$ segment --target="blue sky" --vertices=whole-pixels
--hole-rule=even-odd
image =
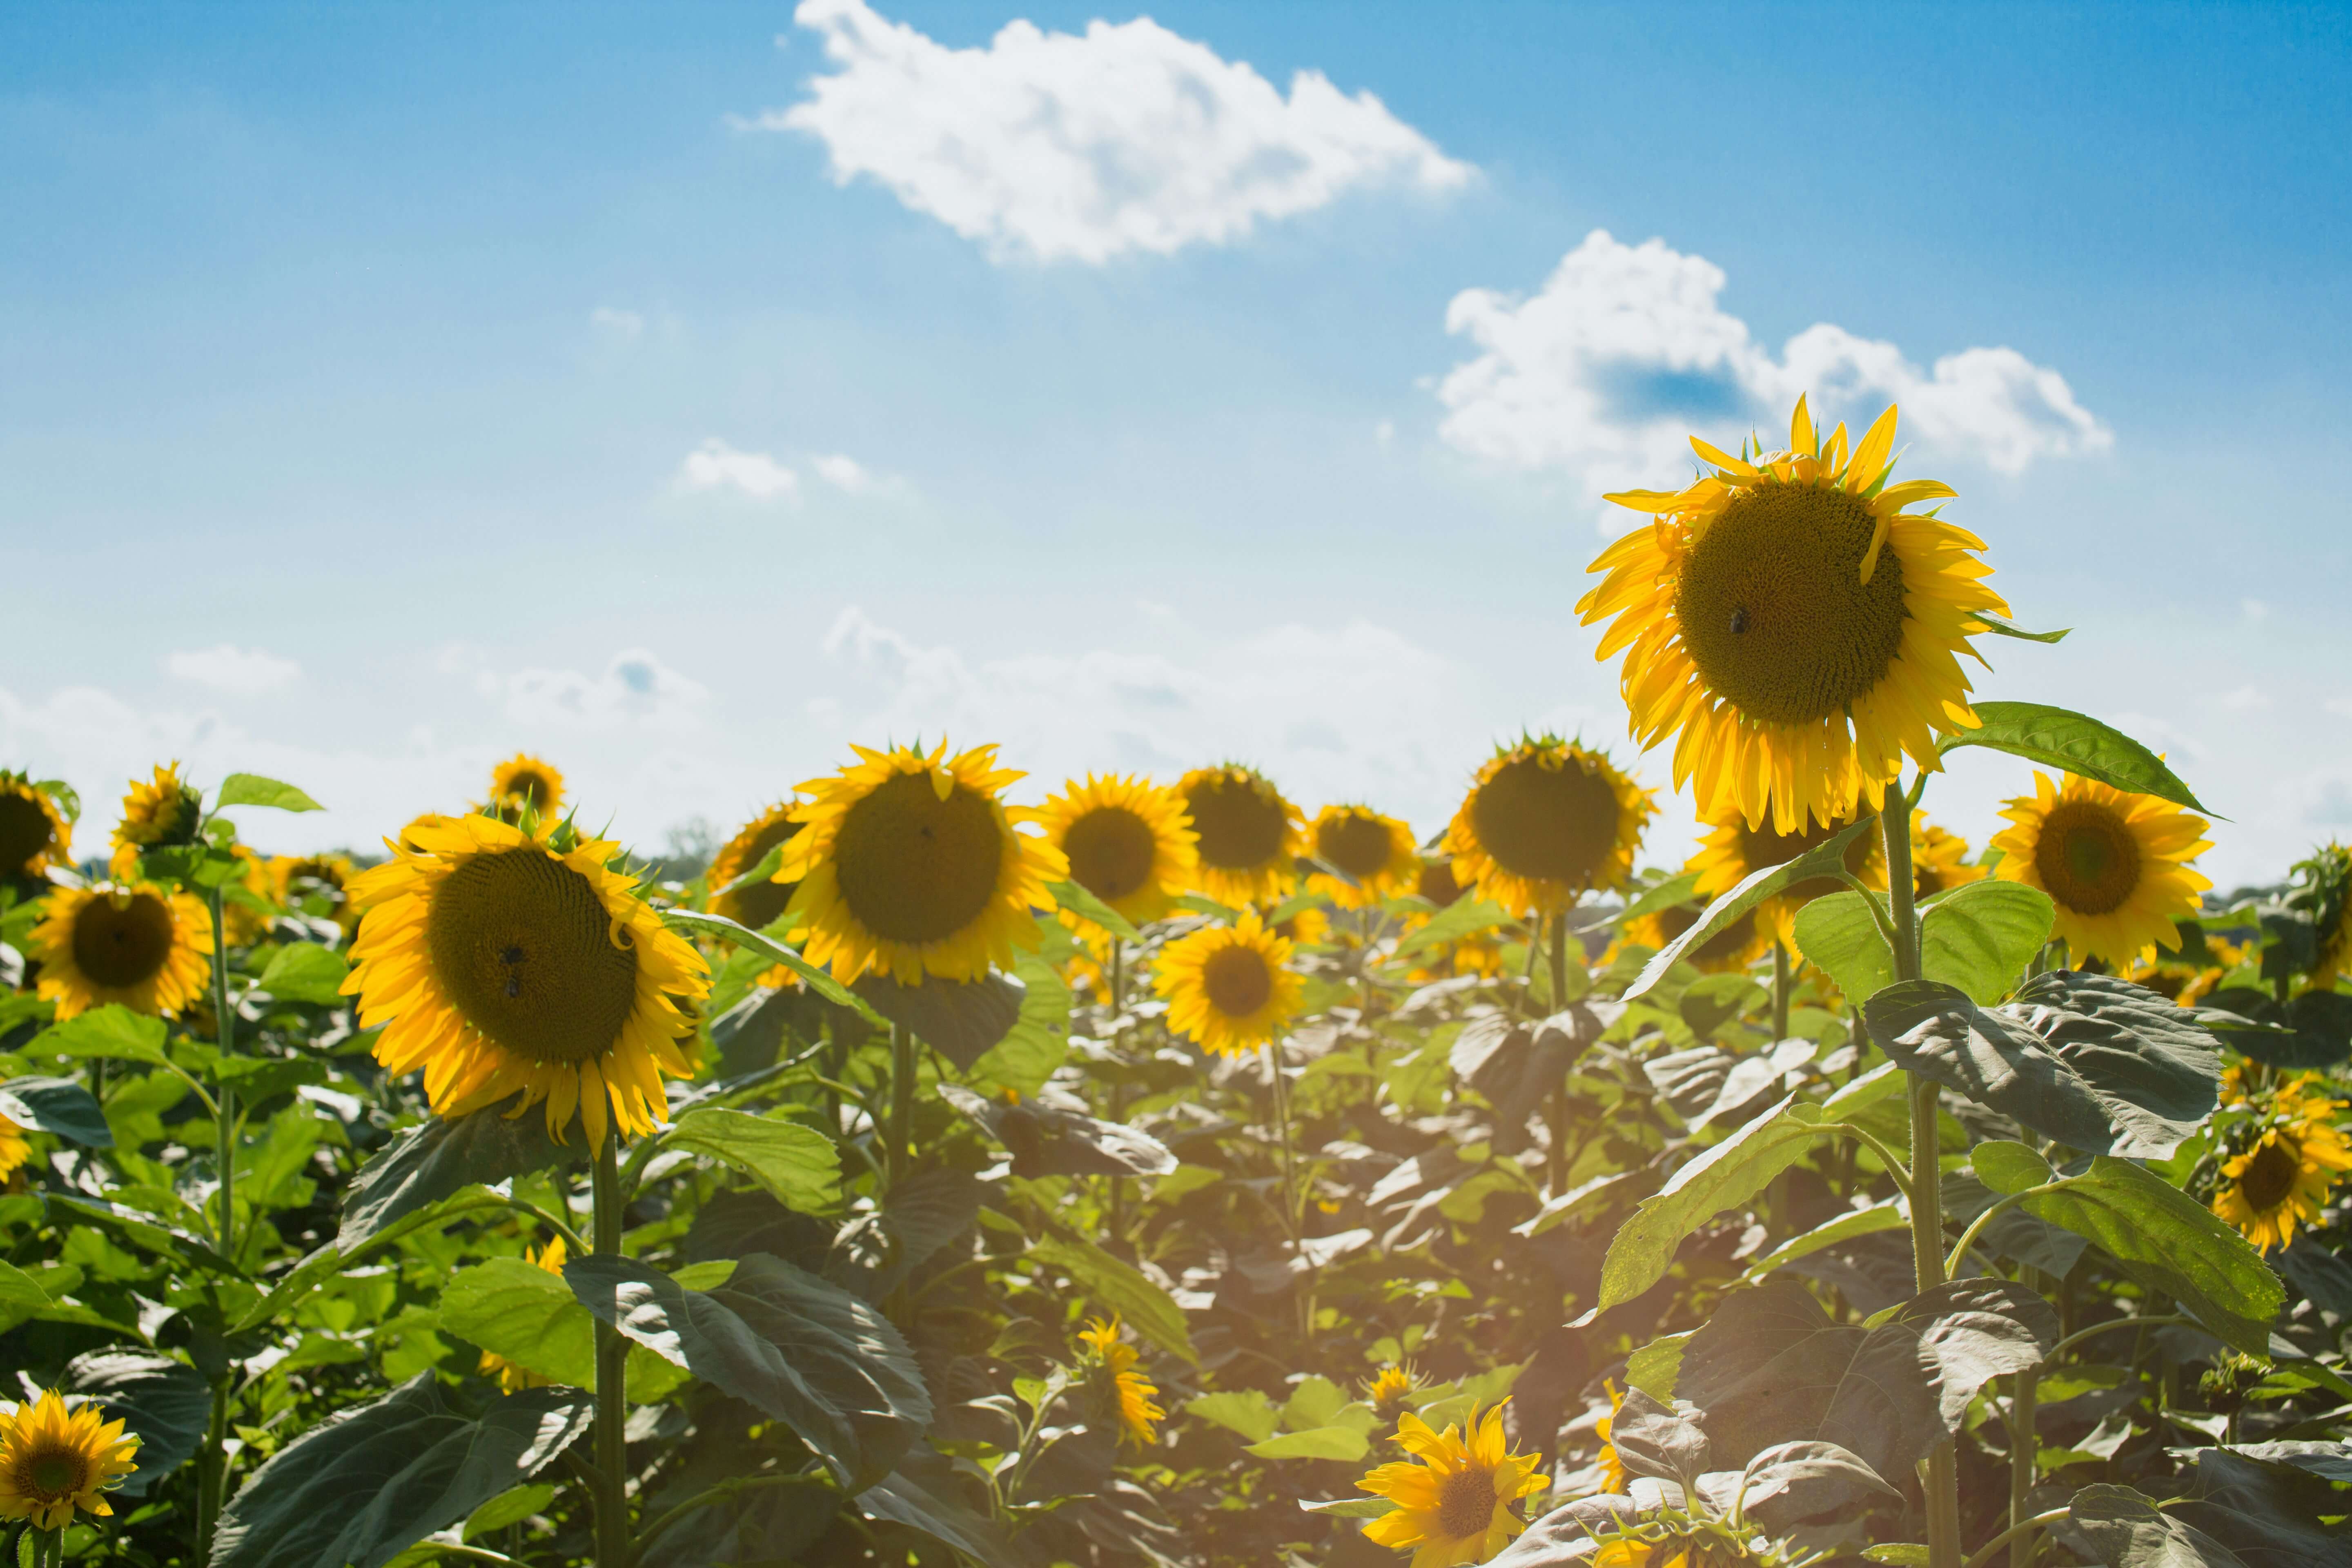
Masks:
[[[564,766],[587,808],[647,845],[698,813],[722,826],[865,743],[915,734],[999,741],[1041,787],[1089,765],[1169,773],[1227,753],[1258,761],[1306,805],[1363,797],[1433,830],[1495,737],[1547,723],[1626,749],[1614,677],[1570,612],[1606,525],[1600,489],[1685,476],[1679,431],[1773,429],[1798,387],[1847,416],[1902,400],[1911,472],[1954,482],[2021,620],[2079,628],[2062,648],[1996,646],[1979,692],[2079,706],[2158,744],[2221,814],[2209,868],[2223,883],[2272,875],[2313,838],[2352,830],[2352,674],[2342,428],[2352,25],[2338,8],[1160,5],[1151,11],[818,2],[788,5],[10,7],[0,26],[0,528],[16,583],[0,677],[0,763],[74,781],[102,835],[126,773],[157,755],[290,776],[334,808],[323,818],[248,825],[271,847],[361,841],[478,793],[491,760],[527,746]],[[1983,757],[1930,792],[1928,811],[1980,838],[2023,768]],[[1689,819],[1673,802],[1654,858],[1678,862]]]

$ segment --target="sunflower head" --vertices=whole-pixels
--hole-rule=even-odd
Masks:
[[[47,896],[44,917],[31,935],[41,966],[37,994],[54,1002],[59,1022],[101,1005],[118,1003],[147,1016],[177,1014],[204,994],[213,944],[209,912],[192,897],[148,882],[56,889]]]
[[[36,783],[25,774],[0,769],[0,876],[43,879],[50,867],[71,866],[70,840],[73,818],[50,787]]]
[[[2066,942],[2076,963],[2095,957],[2123,970],[2159,948],[2178,949],[2177,921],[2196,915],[2210,880],[2187,864],[2208,847],[2205,819],[2150,795],[2130,794],[2069,773],[2055,782],[2037,770],[2035,795],[2010,799],[2001,813],[2012,825],[1990,841],[2004,853],[1995,875],[2041,889],[2056,905],[2055,934]]]
[[[1415,889],[1421,875],[1421,861],[1412,832],[1405,823],[1358,804],[1323,806],[1307,832],[1314,858],[1346,874],[1345,879],[1318,874],[1309,879],[1309,886],[1345,910],[1374,907],[1402,891]]]
[[[509,1359],[484,1350],[478,1364],[478,1372],[484,1376],[496,1376],[504,1393],[512,1394],[530,1388],[548,1385],[551,1380],[532,1373]],[[561,1277],[568,1254],[567,1245],[560,1236],[550,1240],[544,1247],[526,1253],[526,1260],[546,1272]]]
[[[535,756],[519,752],[515,756],[493,766],[489,805],[509,820],[526,811],[533,816],[553,817],[561,811],[564,798],[564,776],[553,765]]]
[[[1304,845],[1300,812],[1265,778],[1251,767],[1231,763],[1189,772],[1176,785],[1195,834],[1199,889],[1209,897],[1234,907],[1281,900],[1296,879],[1295,858]]]
[[[121,804],[121,818],[113,834],[110,868],[117,878],[129,878],[136,869],[139,857],[145,849],[192,843],[196,839],[203,819],[202,794],[181,778],[179,763],[155,765],[150,781],[132,780]]]
[[[2352,1147],[2334,1121],[2343,1104],[2312,1091],[2305,1078],[2284,1083],[2271,1094],[2250,1143],[2221,1164],[2221,1184],[2212,1204],[2213,1212],[2265,1253],[2291,1243],[2296,1226],[2315,1225],[2335,1187],[2352,1166]],[[2246,1094],[2242,1078],[2237,1087],[2240,1097],[2259,1104]]]
[[[1137,925],[1164,917],[1199,873],[1196,841],[1181,794],[1139,776],[1089,773],[1083,781],[1070,780],[1060,794],[1049,795],[1037,816],[1048,843],[1066,856],[1069,879]],[[1078,918],[1065,910],[1064,921],[1076,929]]]
[[[1491,1559],[1526,1528],[1513,1508],[1517,1500],[1547,1488],[1538,1456],[1508,1453],[1498,1405],[1481,1419],[1475,1405],[1460,1429],[1450,1425],[1440,1434],[1410,1411],[1400,1417],[1394,1439],[1412,1458],[1376,1468],[1357,1483],[1359,1489],[1392,1501],[1393,1510],[1366,1523],[1364,1536],[1377,1543],[1412,1552],[1412,1568],[1454,1568]]]
[[[1821,437],[1800,397],[1787,450],[1729,455],[1694,437],[1692,446],[1711,470],[1680,492],[1627,491],[1606,499],[1652,517],[1591,563],[1603,579],[1577,605],[1585,624],[1611,621],[1597,657],[1625,653],[1621,683],[1633,733],[1645,750],[1675,733],[1674,785],[1692,783],[1700,816],[1759,823],[1769,812],[1781,833],[1798,832],[1808,812],[1823,820],[1851,816],[1863,799],[1875,808],[1907,753],[1923,771],[1937,767],[1937,735],[1976,727],[1958,656],[1985,626],[1979,613],[2009,613],[1985,584],[1981,540],[1909,505],[1956,493],[1938,480],[1891,483],[1897,411],[1891,405],[1850,452],[1844,426]]]
[[[140,1438],[125,1435],[123,1420],[105,1421],[101,1409],[89,1404],[69,1410],[58,1393],[51,1391],[0,1417],[0,1519],[26,1521],[36,1530],[57,1531],[73,1522],[78,1510],[103,1518],[113,1512],[103,1494],[134,1470]]]
[[[1452,856],[1454,876],[1515,915],[1556,913],[1568,908],[1585,890],[1623,887],[1646,824],[1654,810],[1653,796],[1615,767],[1605,753],[1547,733],[1498,748],[1480,770],[1444,837],[1444,849]]]
[[[1165,1411],[1156,1404],[1157,1387],[1138,1367],[1138,1351],[1122,1340],[1118,1314],[1108,1320],[1091,1319],[1077,1336],[1086,1348],[1085,1365],[1102,1408],[1116,1417],[1123,1445],[1149,1448],[1155,1440],[1157,1424],[1165,1419]]]
[[[927,753],[919,746],[877,752],[856,746],[858,763],[799,787],[812,798],[793,814],[804,830],[788,841],[776,880],[800,882],[787,912],[796,929],[808,933],[803,953],[845,984],[872,971],[913,986],[930,975],[961,982],[982,977],[992,963],[1009,968],[1016,948],[1035,948],[1044,936],[1031,910],[1053,906],[1046,885],[1067,875],[1061,851],[1014,826],[1035,820],[1034,812],[1003,805],[1001,792],[1024,774],[997,767],[994,745],[972,748],[950,758],[944,742]]]
[[[662,1076],[689,1077],[693,1067],[679,1043],[693,1028],[684,1008],[708,994],[708,965],[635,892],[635,878],[615,868],[619,847],[527,818],[523,826],[482,816],[432,818],[412,825],[385,864],[354,877],[348,892],[363,915],[343,992],[358,995],[361,1026],[384,1026],[373,1051],[395,1075],[422,1068],[432,1108],[451,1118],[516,1097],[510,1116],[544,1101],[550,1134],[565,1142],[576,1109],[592,1152],[601,1148],[609,1121],[629,1134],[648,1132],[665,1107]]]
[[[797,803],[788,800],[767,807],[746,823],[714,856],[705,879],[713,890],[722,889],[753,870],[769,854],[801,832],[803,825],[792,818]],[[712,911],[756,931],[763,931],[785,912],[798,884],[793,880],[772,880],[714,895],[710,905]]]
[[[1304,979],[1287,967],[1293,943],[1265,926],[1257,911],[1250,909],[1232,926],[1210,925],[1164,945],[1155,963],[1154,988],[1169,1002],[1168,1026],[1214,1055],[1238,1055],[1276,1039],[1295,1016],[1303,994]]]
[[[1364,1402],[1370,1405],[1382,1425],[1393,1427],[1414,1407],[1414,1396],[1422,1386],[1422,1382],[1410,1363],[1386,1364],[1363,1385]]]
[[[1756,910],[1751,910],[1685,955],[1683,960],[1706,973],[1740,973],[1769,951],[1772,935],[1758,924]],[[1602,957],[1605,968],[1627,944],[1639,944],[1658,952],[1697,922],[1704,910],[1700,904],[1685,904],[1639,916],[1622,925],[1619,942]]]
[[[0,1184],[5,1184],[30,1158],[30,1147],[23,1128],[5,1115],[0,1115]]]
[[[1442,910],[1458,900],[1467,890],[1455,877],[1451,858],[1441,855],[1422,858],[1413,889],[1416,895]]]

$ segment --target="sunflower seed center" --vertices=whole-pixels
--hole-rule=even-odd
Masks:
[[[0,792],[0,874],[16,874],[34,857],[50,846],[53,831],[49,819],[37,802],[27,795]]]
[[[763,930],[784,912],[799,883],[767,880],[748,886],[728,895],[719,912],[754,930]],[[753,868],[772,849],[794,837],[804,825],[782,818],[762,828],[743,849],[737,875]]]
[[[1105,901],[1129,896],[1146,885],[1157,855],[1157,841],[1150,825],[1135,813],[1121,806],[1101,806],[1085,813],[1069,825],[1062,846],[1069,863],[1071,879]]]
[[[1603,869],[1618,836],[1621,811],[1611,781],[1573,757],[1559,767],[1548,767],[1537,757],[1526,756],[1507,763],[1477,789],[1471,805],[1472,824],[1478,844],[1505,871],[1517,876],[1582,888],[1591,884]]]
[[[583,874],[537,848],[514,848],[477,856],[456,868],[434,892],[425,921],[427,946],[436,977],[465,1021],[497,1045],[535,1064],[571,1065],[604,1055],[616,1044],[635,1005],[638,961],[626,931],[616,928],[594,885]]]
[[[1321,824],[1317,830],[1317,856],[1360,880],[1376,875],[1385,868],[1393,851],[1390,829],[1370,812],[1351,812]]]
[[[170,908],[154,893],[138,892],[122,899],[102,895],[86,901],[76,917],[72,937],[73,961],[88,977],[100,986],[121,988],[139,985],[162,972],[172,952],[175,925]]]
[[[1007,844],[991,800],[958,783],[941,801],[927,772],[896,773],[847,809],[838,831],[835,857],[839,890],[854,916],[869,931],[888,941],[921,944],[952,936],[980,917],[995,893]]]
[[[1227,1017],[1247,1016],[1265,1005],[1273,993],[1273,976],[1264,957],[1253,948],[1229,945],[1211,956],[1202,966],[1203,987],[1210,1004]]]
[[[2237,1179],[2244,1199],[2256,1215],[2264,1215],[2279,1205],[2293,1193],[2302,1166],[2297,1153],[2278,1140],[2262,1143]]]
[[[1447,1475],[1439,1486],[1438,1521],[1447,1536],[1456,1539],[1484,1535],[1492,1521],[1496,1499],[1492,1473],[1475,1466]]]
[[[2049,813],[2036,843],[2035,865],[2046,889],[2060,906],[2080,914],[2104,914],[2120,906],[2137,886],[2142,871],[2140,848],[2127,824],[2112,808],[2092,800],[2062,802]]]
[[[25,1475],[31,1484],[26,1489],[38,1498],[54,1500],[79,1491],[87,1481],[87,1466],[73,1453],[57,1449],[45,1449],[32,1454],[25,1467]]]
[[[1273,861],[1282,849],[1286,822],[1280,802],[1245,779],[1218,775],[1196,784],[1187,795],[1187,805],[1198,838],[1198,856],[1203,865],[1221,870],[1251,870]]]

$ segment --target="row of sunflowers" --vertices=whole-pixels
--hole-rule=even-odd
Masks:
[[[1604,749],[1546,734],[1499,746],[1438,833],[1349,802],[1307,815],[1249,766],[1204,766],[1172,783],[1091,774],[1023,807],[992,746],[869,749],[748,822],[703,865],[645,864],[583,829],[556,766],[519,754],[470,810],[419,816],[372,853],[269,858],[239,841],[236,817],[316,803],[257,774],[134,781],[104,858],[76,858],[79,800],[59,782],[0,775],[0,1356],[26,1395],[0,1417],[0,1509],[21,1560],[316,1568],[442,1560],[550,1564],[1311,1563],[1694,1568],[1704,1563],[2245,1563],[2341,1558],[2352,1473],[2341,1217],[2352,852],[2328,845],[2277,887],[2218,897],[2199,871],[2209,816],[2160,757],[2079,712],[1973,700],[1956,658],[1986,634],[2032,639],[1984,583],[1983,542],[1919,507],[1949,488],[1891,479],[1894,411],[1854,441],[1798,405],[1785,450],[1708,447],[1696,485],[1614,498],[1642,512],[1580,608],[1622,671],[1636,742],[1665,744],[1708,829],[1680,868],[1641,866],[1657,798]],[[2018,757],[2021,792],[1981,854],[1918,810],[1943,753],[1962,744]]]

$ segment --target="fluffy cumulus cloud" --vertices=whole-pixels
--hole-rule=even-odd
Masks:
[[[256,695],[288,687],[300,678],[300,667],[296,661],[275,656],[257,648],[245,648],[225,643],[210,648],[175,651],[164,657],[162,667],[169,677],[233,695]]]
[[[1796,395],[1808,393],[1818,414],[1867,422],[1889,401],[1902,405],[1905,435],[1938,455],[1973,460],[2011,475],[2037,461],[2106,447],[2111,432],[2078,403],[2062,374],[2008,347],[1969,347],[1923,368],[1890,342],[1863,338],[1832,324],[1816,324],[1789,339],[1777,357],[1718,302],[1727,274],[1704,258],[1677,252],[1656,238],[1631,247],[1597,229],[1568,254],[1532,296],[1468,289],[1450,301],[1445,325],[1479,351],[1439,382],[1443,437],[1461,451],[1512,468],[1567,471],[1591,490],[1666,483],[1689,468],[1688,434],[1696,429],[1733,444],[1749,428],[1784,427]]]
[[[1366,91],[1349,96],[1315,70],[1296,73],[1287,96],[1251,68],[1142,18],[1120,24],[1093,21],[1082,36],[1045,32],[1025,19],[1006,25],[985,48],[950,48],[856,0],[802,0],[795,19],[821,34],[835,72],[814,79],[808,100],[751,120],[756,128],[809,132],[824,142],[836,183],[870,175],[911,208],[934,216],[998,257],[1101,263],[1129,253],[1171,253],[1191,243],[1224,244],[1246,236],[1255,223],[1321,208],[1352,187],[1394,182],[1437,191],[1460,185],[1474,175]]]
[[[801,488],[797,473],[768,454],[739,450],[718,437],[709,437],[687,457],[677,476],[677,485],[681,490],[698,493],[730,492],[759,501],[789,501],[798,500]]]

